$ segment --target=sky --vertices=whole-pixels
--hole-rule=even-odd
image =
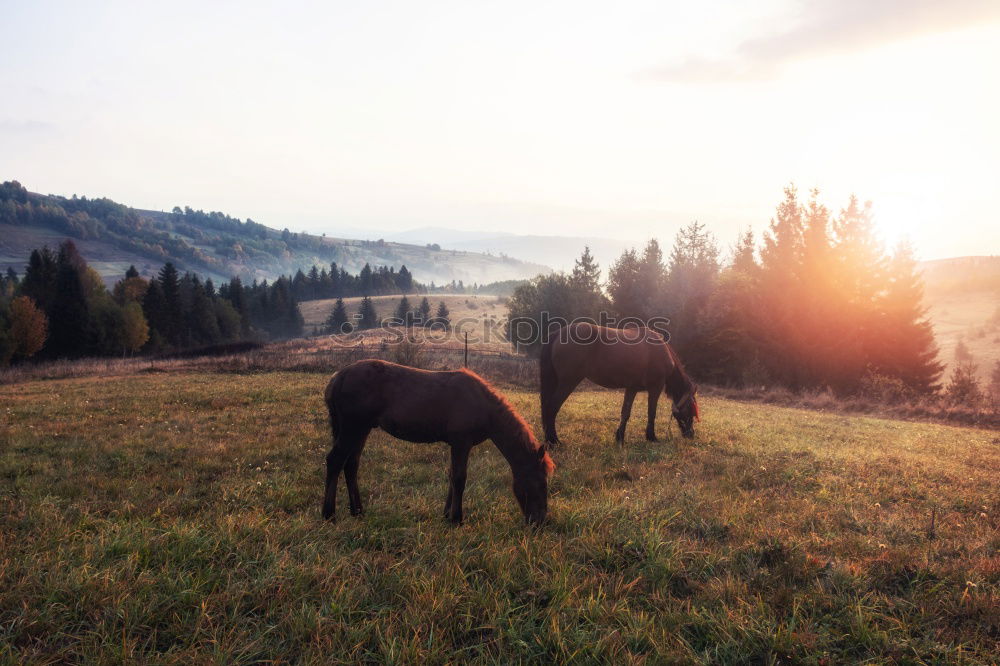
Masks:
[[[906,236],[923,259],[1000,252],[1000,3],[993,0],[841,0],[734,2],[471,2],[68,2],[0,0],[0,180],[16,179],[35,192],[108,197],[135,207],[168,210],[176,205],[217,211],[295,231],[387,233],[428,226],[534,234],[603,236],[640,242],[652,236],[669,243],[678,228],[694,219],[707,224],[726,248],[744,227],[765,230],[786,185],[820,190],[820,199],[836,212],[852,194],[873,201],[876,223],[888,245]]]

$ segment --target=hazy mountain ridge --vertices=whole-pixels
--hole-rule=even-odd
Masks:
[[[1000,291],[1000,256],[988,255],[990,256],[965,256],[920,262],[920,267],[923,272],[925,284],[928,291],[942,292],[953,291]]]
[[[556,270],[570,271],[585,247],[590,247],[591,252],[604,271],[626,250],[633,247],[641,247],[642,243],[602,237],[585,236],[529,235],[500,232],[468,231],[441,227],[425,227],[386,235],[389,240],[427,244],[435,243],[446,249],[477,252],[504,257],[514,257],[523,261],[547,265]]]
[[[338,238],[279,230],[248,219],[244,221],[221,213],[176,208],[170,212],[135,209],[108,199],[91,199],[32,193],[12,181],[0,187],[0,271],[10,267],[22,273],[31,250],[44,245],[54,247],[66,238],[72,238],[95,269],[107,278],[118,278],[131,263],[148,276],[170,260],[180,268],[216,278],[272,279],[279,275],[333,262],[356,274],[365,264],[400,266],[405,264],[418,281],[441,283],[460,280],[469,283],[529,278],[551,270],[545,265],[478,253],[379,240],[375,241]]]

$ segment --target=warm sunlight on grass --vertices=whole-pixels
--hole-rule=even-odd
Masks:
[[[509,469],[489,443],[473,452],[464,526],[453,529],[442,520],[447,453],[443,446],[402,443],[376,431],[366,448],[360,478],[368,515],[330,525],[319,521],[322,465],[329,439],[321,397],[326,373],[168,374],[31,382],[0,389],[0,660],[116,661],[155,657],[165,662],[289,660],[405,662],[571,660],[629,663],[652,659],[702,662],[787,660],[834,664],[861,659],[990,663],[996,654],[1000,598],[998,440],[995,432],[703,399],[704,420],[694,441],[644,442],[641,419],[633,420],[624,450],[611,443],[619,395],[585,390],[570,399],[559,418],[566,446],[554,455],[559,466],[552,487],[551,524],[537,534],[524,528],[509,487]],[[514,403],[538,430],[538,402],[535,393],[507,390]]]

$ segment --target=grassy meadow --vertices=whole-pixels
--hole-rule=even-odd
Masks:
[[[446,488],[446,447],[398,442],[376,430],[366,448],[359,477],[367,515],[350,518],[342,482],[337,524],[322,523],[319,513],[328,430],[321,395],[329,374],[312,372],[219,373],[180,371],[16,383],[0,387],[0,663],[155,661],[161,663],[341,662],[414,663],[552,661],[623,663],[842,663],[852,661],[993,664],[1000,649],[1000,436],[993,431],[749,404],[707,397],[696,439],[667,438],[666,409],[661,408],[660,444],[643,441],[644,397],[638,400],[625,448],[612,443],[620,394],[583,390],[569,400],[558,422],[566,446],[556,452],[549,525],[537,532],[525,527],[509,487],[509,469],[490,443],[472,453],[463,526],[451,527],[441,517]],[[540,433],[537,395],[510,387],[504,391]]]

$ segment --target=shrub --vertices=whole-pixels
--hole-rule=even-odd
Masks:
[[[888,404],[898,404],[910,400],[913,396],[912,391],[901,379],[870,371],[861,380],[859,391],[863,397],[876,402]]]
[[[955,405],[965,405],[971,407],[977,406],[983,401],[984,395],[977,376],[977,364],[970,362],[961,362],[954,368],[948,385],[945,390],[945,396],[947,401]]]
[[[422,367],[421,364],[423,353],[422,345],[412,340],[405,339],[390,346],[390,357],[393,362],[412,367]]]

